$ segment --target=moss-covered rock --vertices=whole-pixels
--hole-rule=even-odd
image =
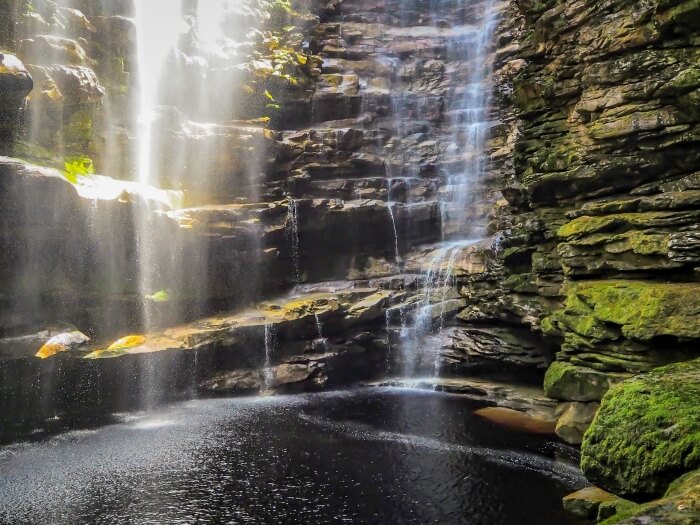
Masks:
[[[680,474],[700,467],[700,358],[693,361],[673,364],[633,378],[613,387],[603,399],[601,407],[593,423],[584,436],[581,466],[586,476],[600,486],[617,494],[634,498],[642,498],[661,495],[671,482]]]
[[[693,339],[700,338],[700,283],[663,283],[640,281],[601,281],[599,282],[581,282],[573,286],[569,295],[570,302],[577,308],[583,304],[589,309],[588,314],[578,319],[578,328],[574,325],[568,325],[583,335],[587,335],[578,331],[582,325],[588,327],[595,325],[601,327],[613,325],[619,328],[625,337],[643,341],[662,336]]]
[[[618,506],[615,513],[606,520],[602,521],[606,517],[604,512],[610,508],[601,504],[597,518],[605,525],[694,525],[700,522],[700,469],[686,474],[674,482],[662,498],[643,505],[628,505]]]
[[[602,372],[586,367],[576,366],[568,362],[556,361],[547,370],[544,381],[544,389],[547,396],[562,400],[583,402],[600,400],[612,385],[628,377],[624,374]]]
[[[614,502],[620,498],[597,487],[586,487],[564,497],[562,501],[564,509],[570,513],[586,519],[594,519],[598,514],[599,508],[602,504]]]

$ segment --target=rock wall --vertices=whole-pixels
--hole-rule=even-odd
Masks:
[[[549,396],[575,402],[599,401],[609,385],[633,374],[697,355],[700,332],[698,244],[700,208],[698,143],[700,130],[697,29],[699,9],[696,2],[619,2],[513,2],[504,10],[496,60],[497,97],[502,125],[494,139],[493,169],[498,171],[503,199],[496,203],[497,248],[490,251],[488,272],[467,282],[463,292],[470,304],[460,316],[468,321],[501,320],[527,326],[556,343],[560,348],[544,382]]]
[[[697,467],[697,430],[686,416],[697,411],[695,366],[700,346],[700,281],[698,247],[700,200],[700,108],[699,45],[700,7],[696,1],[616,1],[512,2],[505,8],[498,36],[495,71],[500,124],[492,139],[492,177],[503,198],[494,203],[495,244],[482,249],[486,270],[463,278],[461,291],[468,305],[458,316],[470,324],[499,323],[528,328],[553,345],[557,353],[543,380],[546,394],[565,403],[556,433],[575,443],[596,417],[583,442],[582,466],[587,476],[602,487],[640,501],[663,495],[672,479]],[[630,510],[610,519],[611,523],[648,519],[650,523],[694,522],[699,510],[693,497],[673,507],[662,499],[644,508],[622,501]],[[619,511],[616,503],[597,514],[602,521]]]

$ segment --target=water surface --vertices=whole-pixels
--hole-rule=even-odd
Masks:
[[[70,431],[38,442],[13,444],[0,449],[0,524],[295,524],[382,524],[556,525],[580,523],[561,511],[561,496],[585,484],[575,465],[572,449],[545,438],[507,432],[470,414],[476,406],[455,395],[386,388],[352,390],[320,394],[266,398],[197,400],[172,405],[154,412],[118,415],[118,423],[94,429]]]

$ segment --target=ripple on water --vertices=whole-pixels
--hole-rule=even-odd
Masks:
[[[543,525],[575,522],[561,514],[560,497],[584,483],[574,465],[554,459],[562,450],[544,438],[495,431],[488,423],[471,415],[473,405],[458,397],[438,393],[376,388],[309,395],[264,398],[199,400],[173,405],[151,413],[120,414],[115,424],[87,431],[68,432],[37,443],[23,443],[0,448],[0,468],[4,474],[0,490],[0,524],[70,524],[313,523],[500,524],[536,523]]]

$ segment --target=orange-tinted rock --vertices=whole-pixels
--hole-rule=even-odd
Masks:
[[[555,430],[556,422],[535,417],[522,412],[506,408],[498,407],[487,407],[474,412],[475,414],[488,420],[498,425],[506,427],[513,430],[530,433],[541,434],[554,434]]]

